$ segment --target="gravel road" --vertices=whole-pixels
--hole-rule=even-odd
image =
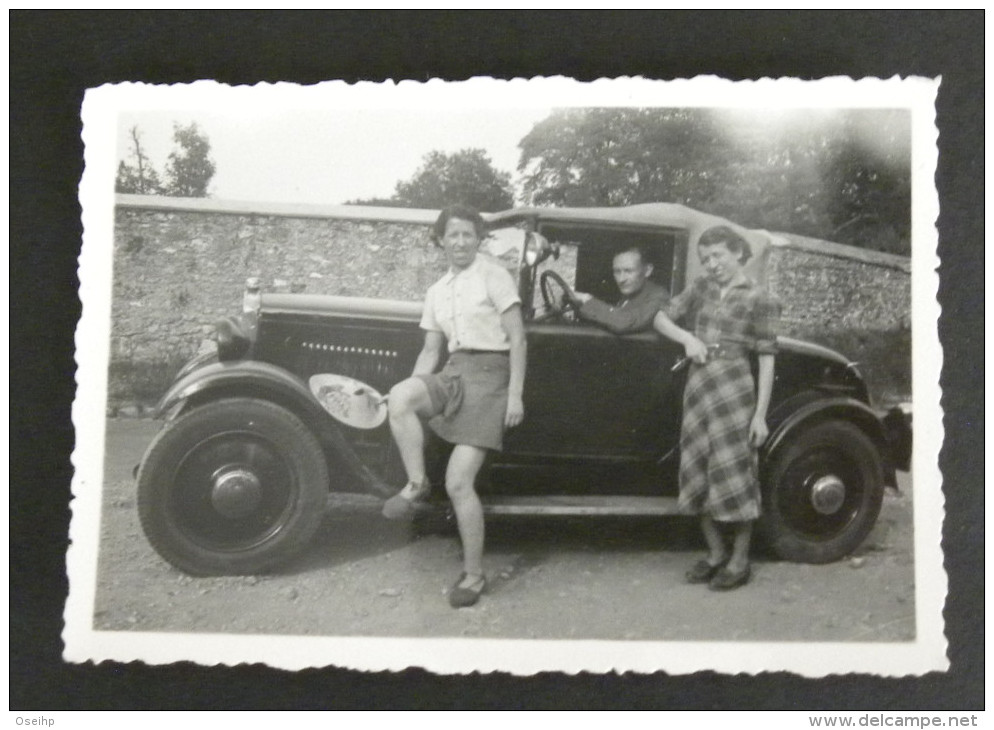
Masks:
[[[361,497],[334,500],[310,550],[278,573],[247,577],[193,578],[167,565],[149,546],[138,523],[131,470],[160,426],[158,422],[136,419],[107,420],[107,445],[94,626],[97,630],[261,633],[302,635],[615,639],[619,640],[904,641],[915,637],[911,480],[901,473],[901,493],[888,491],[876,529],[852,558],[825,566],[789,564],[756,555],[752,583],[725,595],[683,583],[682,574],[703,550],[693,521],[682,518],[655,520],[493,520],[488,523],[486,566],[492,587],[475,608],[450,609],[444,594],[460,571],[459,544],[455,535],[416,534],[411,526],[382,520],[375,501]]]

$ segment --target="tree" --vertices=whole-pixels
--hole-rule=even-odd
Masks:
[[[209,184],[215,173],[216,167],[210,156],[210,143],[208,137],[201,133],[196,123],[192,122],[185,126],[173,123],[173,138],[176,148],[169,155],[165,173],[166,177],[165,193],[170,196],[183,197],[207,197]]]
[[[136,124],[129,131],[131,142],[131,154],[134,164],[129,164],[120,160],[115,183],[115,192],[124,193],[154,195],[163,193],[162,184],[158,174],[146,154],[141,141],[141,134]]]
[[[381,207],[405,207],[405,204],[393,198],[384,198],[372,197],[374,198],[346,200],[345,204],[348,205],[374,206]]]
[[[509,173],[495,170],[490,159],[483,149],[465,149],[450,155],[437,151],[430,152],[423,159],[423,163],[410,180],[397,183],[393,200],[403,206],[426,208],[439,208],[456,203],[471,205],[482,211],[493,212],[511,207],[514,201]]]
[[[900,253],[910,252],[910,157],[908,113],[897,110],[854,110],[826,113],[800,111],[792,115],[745,114],[728,110],[696,109],[581,108],[555,111],[521,139],[519,169],[526,201],[536,204],[575,206],[615,206],[657,201],[680,203],[728,218],[746,226],[791,232]]]
[[[721,151],[721,140],[705,111],[697,109],[611,109],[594,108],[558,110],[535,126],[519,145],[522,150],[518,171],[522,173],[525,198],[538,205],[589,206],[615,206],[657,201],[676,202],[698,207],[710,197],[714,184],[712,171]]]
[[[131,139],[130,162],[120,160],[115,181],[115,192],[151,195],[164,195],[182,197],[206,197],[209,184],[216,170],[214,162],[210,157],[210,145],[208,137],[201,133],[195,122],[185,126],[173,123],[174,150],[169,154],[165,172],[166,180],[164,184],[144,148],[139,127],[133,126],[129,131]]]
[[[906,112],[875,110],[861,117],[847,119],[845,140],[827,166],[829,186],[839,192],[828,201],[830,215],[835,226],[834,240],[896,253],[909,254],[911,231],[910,148],[903,142],[910,138],[910,115]]]

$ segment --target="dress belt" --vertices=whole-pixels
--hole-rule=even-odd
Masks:
[[[716,343],[708,345],[708,355],[707,360],[710,361],[718,359],[736,359],[748,356],[748,350],[741,346],[731,345],[724,343]]]
[[[730,345],[726,343],[713,343],[707,345],[707,356],[705,363],[714,361],[720,359],[732,360],[747,357],[750,351],[745,346]],[[685,356],[677,360],[675,364],[671,367],[671,371],[675,372],[680,370],[692,362],[690,358]]]

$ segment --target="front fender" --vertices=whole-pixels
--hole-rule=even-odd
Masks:
[[[799,429],[828,420],[842,420],[852,423],[862,429],[874,443],[883,458],[885,482],[888,486],[896,487],[895,465],[897,461],[884,427],[878,415],[867,404],[852,398],[837,397],[833,398],[821,398],[803,403],[783,416],[775,426],[763,447],[764,460],[770,458],[786,441],[788,437]]]
[[[890,409],[882,420],[883,425],[891,450],[896,468],[903,471],[910,471],[913,439],[912,414],[909,406],[902,407],[898,406]]]
[[[326,415],[305,384],[286,370],[270,364],[256,361],[235,361],[231,362],[216,362],[181,373],[158,404],[156,416],[161,417],[180,402],[188,400],[199,400],[208,393],[215,394],[220,392],[235,391],[240,395],[268,394],[287,404],[297,415],[305,415],[309,422],[315,418]]]
[[[163,397],[157,407],[157,418],[171,412],[175,414],[185,405],[199,405],[224,397],[255,397],[282,405],[300,418],[313,432],[327,452],[331,454],[359,480],[366,491],[381,497],[391,496],[396,490],[385,483],[383,479],[363,463],[337,425],[311,393],[307,385],[291,373],[277,366],[257,361],[237,361],[233,362],[215,362],[193,370],[178,378]]]

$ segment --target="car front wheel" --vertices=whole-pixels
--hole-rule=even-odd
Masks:
[[[880,512],[884,489],[883,468],[876,446],[865,433],[852,424],[841,421],[827,421],[800,430],[774,455],[764,471],[763,496],[763,513],[758,524],[760,534],[779,557],[796,562],[827,563],[841,559],[857,548],[872,529]]]
[[[289,559],[307,545],[323,519],[328,493],[328,472],[322,449],[312,434],[294,414],[273,403],[252,399],[227,399],[200,406],[166,426],[153,441],[139,470],[137,503],[141,525],[150,544],[165,560],[186,573],[203,575],[260,573]]]

